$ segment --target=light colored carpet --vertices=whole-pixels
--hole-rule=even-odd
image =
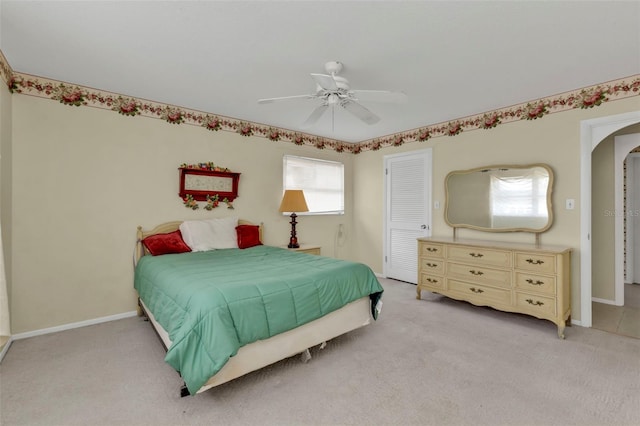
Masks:
[[[195,396],[179,398],[181,379],[163,360],[164,352],[149,323],[133,318],[16,341],[0,366],[1,420],[3,425],[347,425],[640,425],[640,340],[575,326],[566,329],[566,340],[557,339],[555,325],[547,321],[482,308],[425,293],[422,300],[416,300],[414,285],[381,279],[385,290],[383,311],[378,322],[330,341],[325,349],[313,348],[311,361],[305,364],[296,356]]]

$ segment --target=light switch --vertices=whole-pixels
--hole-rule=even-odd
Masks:
[[[573,210],[575,207],[575,200],[573,199],[566,199],[566,209],[569,210]]]
[[[434,209],[439,209],[440,207],[440,203],[439,201],[435,201],[434,204]]]

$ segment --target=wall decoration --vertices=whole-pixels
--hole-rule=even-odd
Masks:
[[[221,202],[226,204],[228,209],[233,209],[233,202],[238,195],[238,186],[240,173],[232,172],[227,168],[217,166],[211,162],[188,165],[183,163],[179,168],[179,195],[183,201],[185,207],[195,210],[199,208],[198,202],[206,202],[204,209],[209,210],[218,207]]]
[[[525,111],[524,118],[528,120],[534,120],[542,117],[548,113],[547,106],[543,101],[538,103],[528,103],[525,107]]]
[[[604,103],[640,95],[640,74],[550,96],[491,111],[418,128],[382,137],[351,143],[246,121],[152,101],[143,100],[123,95],[82,86],[66,84],[60,81],[13,71],[5,57],[0,50],[0,81],[4,81],[11,93],[35,96],[56,100],[66,105],[92,107],[112,110],[126,116],[137,116],[161,119],[171,124],[196,125],[212,131],[219,130],[238,133],[243,136],[254,136],[322,149],[329,149],[342,153],[353,154],[416,142],[424,142],[432,138],[458,135],[463,132],[479,129],[489,129],[516,121],[542,119],[546,115],[559,112],[597,107]]]
[[[161,115],[162,118],[169,123],[174,124],[180,124],[184,121],[184,117],[182,112],[180,109],[167,106],[164,110]]]

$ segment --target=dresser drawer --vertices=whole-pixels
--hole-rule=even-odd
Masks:
[[[518,290],[524,290],[528,292],[532,292],[551,295],[556,295],[556,281],[555,277],[530,274],[518,271],[515,274],[515,285]]]
[[[470,246],[450,246],[448,249],[448,259],[465,262],[465,263],[472,262],[488,266],[511,267],[511,258],[512,256],[510,251],[496,250]]]
[[[420,279],[419,284],[424,287],[433,288],[444,289],[445,278],[440,276],[433,275],[426,273],[420,273]]]
[[[511,287],[511,270],[504,270],[487,268],[475,265],[454,263],[449,263],[448,261],[447,266],[448,276],[464,279],[464,280],[476,283],[483,284],[495,285],[507,288]]]
[[[449,291],[455,293],[462,295],[465,299],[472,303],[483,305],[489,304],[510,305],[511,303],[511,294],[510,290],[497,288],[449,279],[447,285]]]
[[[445,267],[444,269],[445,264],[444,260],[438,260],[427,258],[420,258],[419,267],[421,272],[431,273],[440,275],[444,274]]]
[[[530,313],[536,316],[555,316],[556,312],[556,301],[554,298],[535,295],[520,292],[516,292],[516,306],[526,313]]]
[[[545,273],[555,273],[555,256],[546,254],[515,252],[515,268],[520,269]]]
[[[419,256],[434,258],[440,258],[440,259],[444,258],[444,245],[435,243],[427,242],[420,242],[419,247],[420,251]]]

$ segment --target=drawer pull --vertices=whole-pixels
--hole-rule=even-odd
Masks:
[[[545,283],[542,281],[538,280],[534,281],[531,279],[526,279],[525,281],[530,284],[533,285],[542,285]]]
[[[431,247],[427,247],[426,250],[430,252],[437,252],[438,250],[437,248]]]
[[[476,253],[472,252],[468,254],[470,255],[470,256],[475,258],[479,258],[483,257],[483,254],[481,253]]]
[[[469,272],[473,275],[480,276],[485,274],[481,271],[469,270]]]
[[[426,263],[426,267],[427,266],[431,268],[434,268],[438,266],[437,264],[431,263]]]
[[[426,277],[426,281],[430,283],[437,283],[438,281],[437,279],[427,278]]]
[[[479,289],[477,289],[473,287],[471,287],[470,290],[475,293],[483,293],[484,291],[485,290]]]
[[[526,302],[532,305],[539,306],[545,305],[544,304],[544,303],[540,301],[534,301],[531,299],[526,299]]]
[[[537,259],[539,260],[530,259],[526,259],[526,263],[527,262],[531,264],[540,265],[544,263],[544,261]]]

